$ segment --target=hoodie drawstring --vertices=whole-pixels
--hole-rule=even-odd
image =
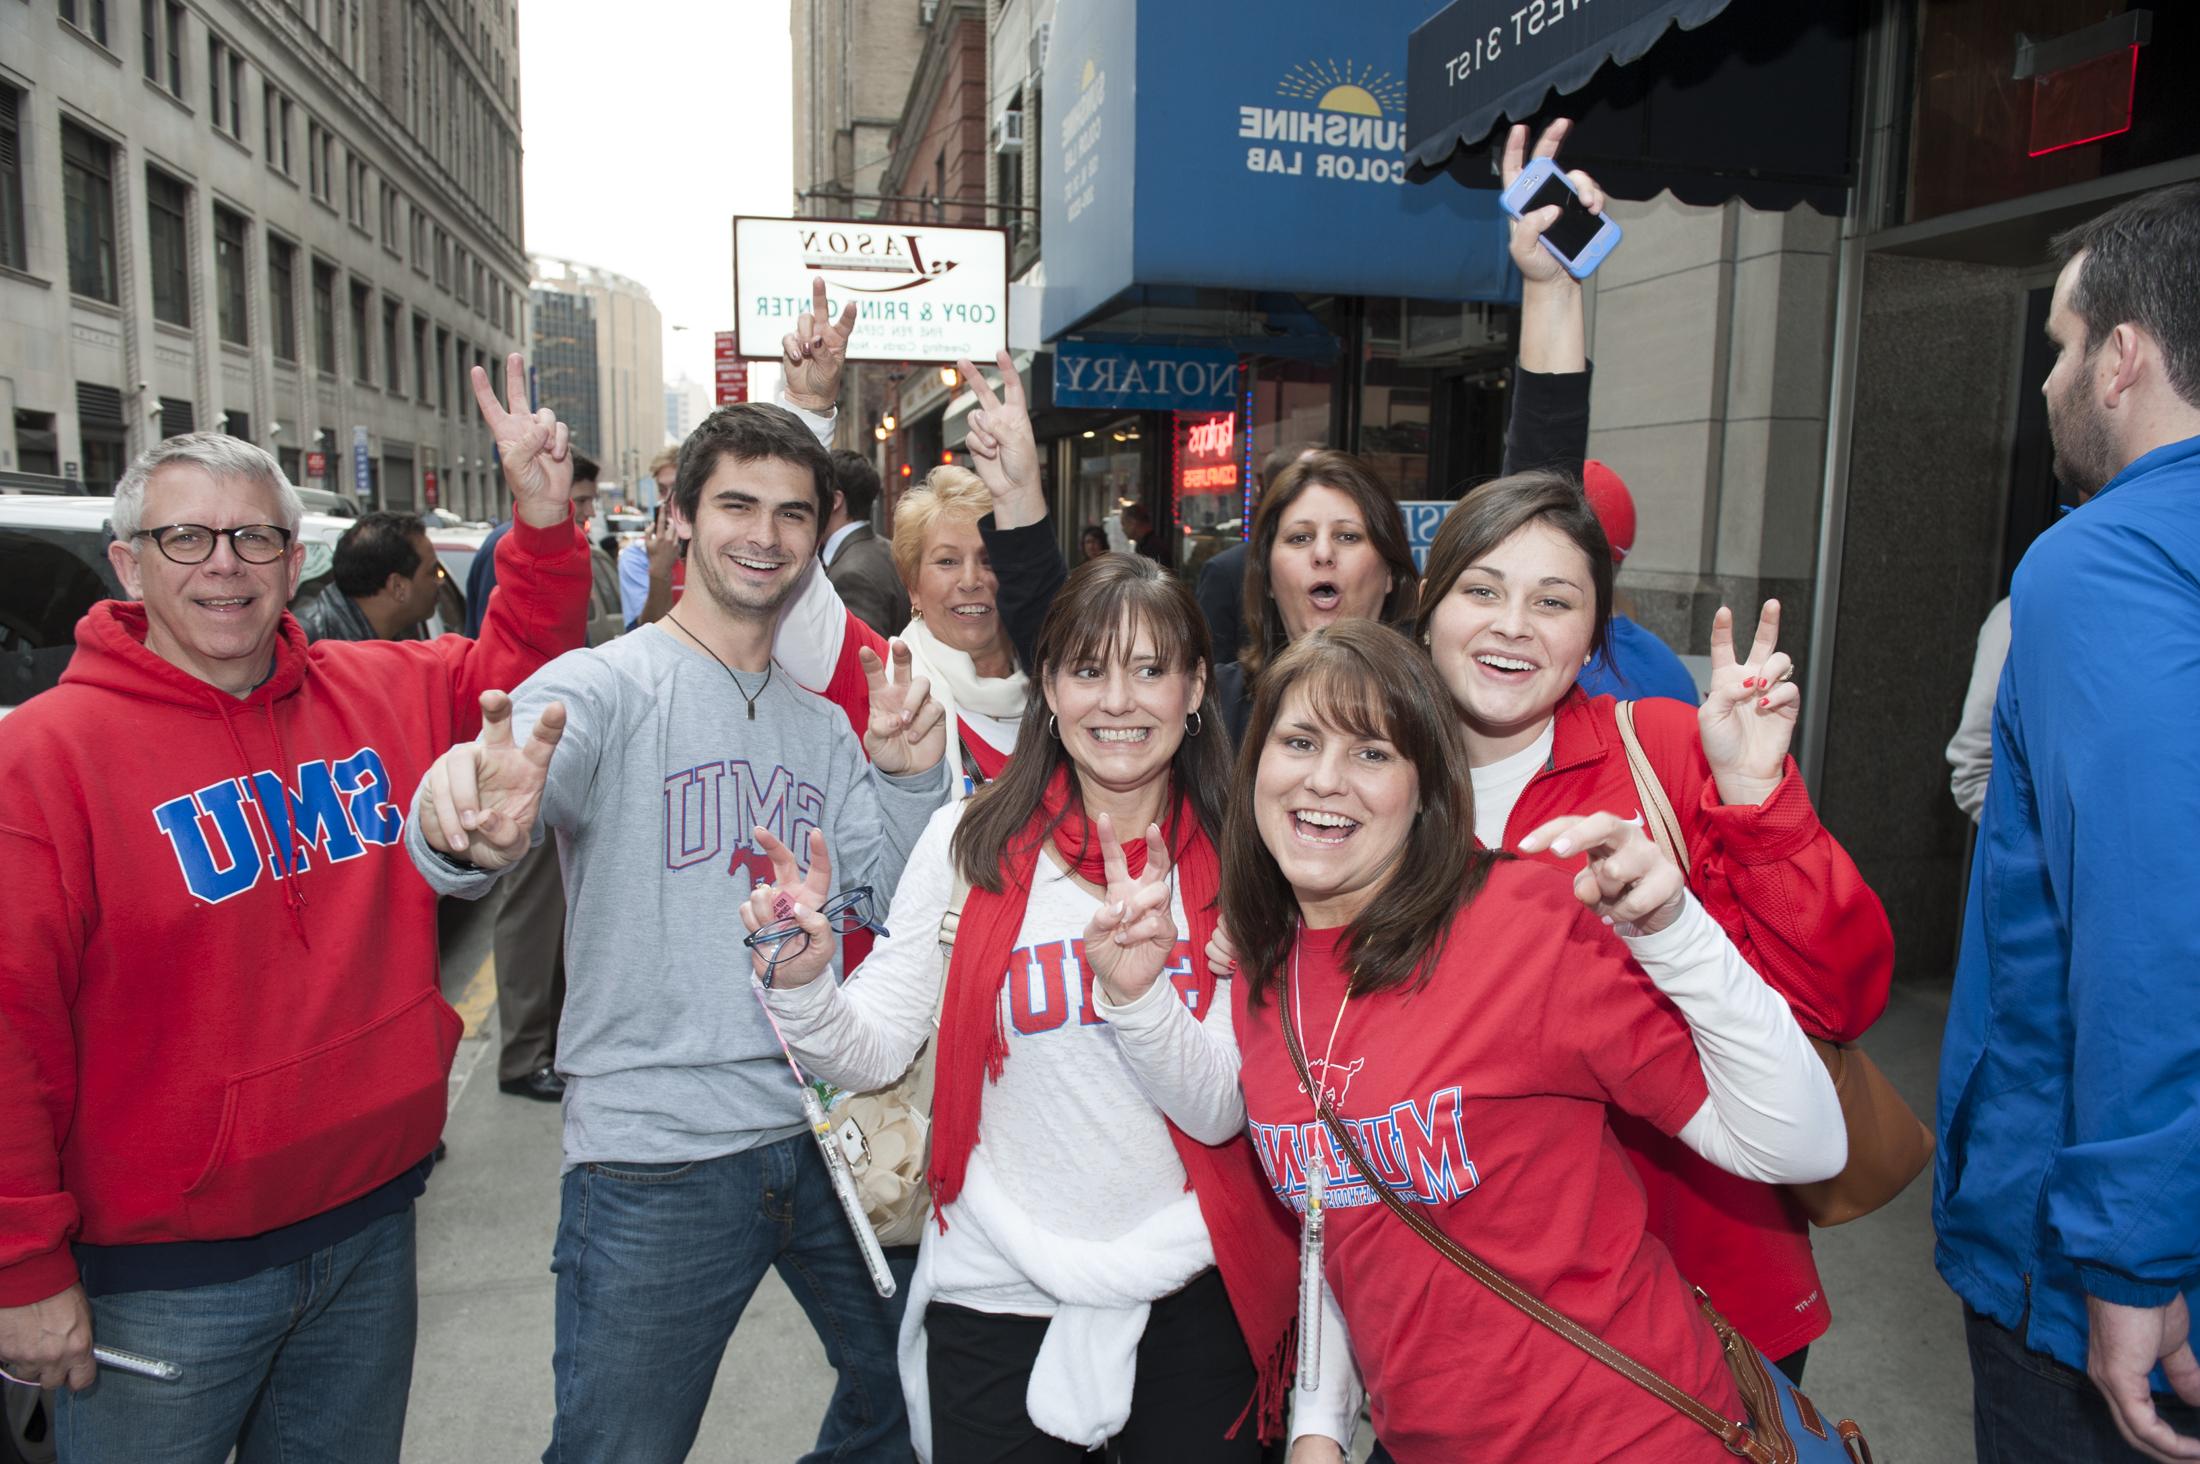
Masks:
[[[304,902],[297,875],[301,860],[296,841],[295,816],[283,770],[287,763],[287,754],[271,707],[263,707],[277,751],[276,780],[284,795],[284,833],[277,833],[269,810],[262,808],[262,816],[282,878],[280,878],[287,917],[302,943],[311,948],[302,913]],[[243,771],[244,786],[248,794],[256,794],[251,759],[242,742],[226,697],[215,697],[214,703]]]

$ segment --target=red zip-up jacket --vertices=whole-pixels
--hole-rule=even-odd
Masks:
[[[60,684],[0,721],[0,1043],[0,1307],[28,1304],[62,1291],[77,1278],[69,1241],[108,1245],[246,1238],[326,1212],[387,1182],[429,1154],[441,1129],[460,1020],[439,994],[435,898],[400,846],[404,811],[432,759],[478,731],[480,692],[513,687],[550,658],[582,644],[591,579],[586,546],[567,524],[542,531],[518,524],[497,548],[499,585],[480,639],[309,644],[294,617],[282,617],[270,679],[235,699],[148,651],[143,606],[101,601],[77,627],[78,650]]]
[[[1892,977],[1893,936],[1883,908],[1851,860],[1820,822],[1792,758],[1775,792],[1756,808],[1724,806],[1701,746],[1696,710],[1676,701],[1652,697],[1634,702],[1637,735],[1687,834],[1689,887],[1752,965],[1788,1002],[1807,1034],[1852,1041],[1879,1018]],[[1669,1248],[1683,1273],[1766,1355],[1780,1359],[1824,1333],[1831,1317],[1813,1260],[1806,1222],[1783,1188],[1731,1176],[1654,1128],[1614,1113],[1614,1123],[1649,1194],[1649,1230]],[[1508,848],[1551,818],[1602,811],[1633,817],[1642,813],[1609,696],[1591,699],[1576,687],[1556,707],[1552,760],[1526,785],[1507,822]],[[1546,854],[1529,856],[1578,870],[1583,859],[1557,860]]]

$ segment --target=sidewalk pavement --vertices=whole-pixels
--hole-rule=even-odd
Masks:
[[[448,943],[447,988],[469,1031],[454,1066],[448,1161],[435,1173],[419,1209],[421,1318],[405,1458],[408,1464],[515,1464],[542,1456],[554,1412],[551,1365],[554,1284],[548,1268],[558,1211],[559,1113],[556,1106],[500,1094],[495,1079],[493,980],[482,938],[470,942],[462,933]],[[1858,1418],[1884,1464],[1961,1464],[1972,1459],[1969,1376],[1959,1305],[1932,1269],[1929,1175],[1878,1215],[1814,1236],[1835,1319],[1831,1332],[1811,1347],[1805,1388],[1830,1414]],[[791,1461],[808,1448],[832,1386],[821,1346],[777,1276],[765,1278],[730,1345],[691,1460],[704,1464]],[[1920,1115],[1931,1114],[1947,989],[1901,986],[1865,1045]]]

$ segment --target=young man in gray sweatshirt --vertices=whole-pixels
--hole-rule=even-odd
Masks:
[[[870,725],[860,747],[845,712],[770,670],[776,614],[809,572],[830,494],[830,462],[805,422],[778,406],[743,404],[716,411],[683,445],[671,512],[688,545],[688,596],[663,623],[552,662],[506,699],[485,696],[485,736],[439,759],[417,795],[406,841],[416,865],[438,891],[476,898],[545,831],[555,832],[567,890],[568,993],[557,1046],[564,1096],[564,1176],[554,1257],[556,1422],[547,1460],[650,1464],[687,1457],[733,1327],[767,1266],[777,1268],[822,1339],[839,1381],[811,1459],[905,1461],[910,1452],[895,1361],[898,1306],[877,1296],[802,1117],[793,1077],[750,987],[739,907],[754,881],[771,877],[758,829],[805,857],[814,828],[831,848],[838,892],[870,885],[883,912],[914,842],[946,793],[943,719],[922,685],[870,663]]]

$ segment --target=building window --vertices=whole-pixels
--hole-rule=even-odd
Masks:
[[[355,379],[364,384],[372,385],[370,324],[371,292],[368,286],[355,280],[350,284],[350,310],[349,321],[354,349],[354,367]]]
[[[430,324],[425,316],[415,313],[412,318],[412,342],[416,372],[415,377],[419,403],[424,406],[432,405],[430,374]]]
[[[307,125],[307,143],[309,174],[309,191],[314,198],[325,204],[332,203],[334,160],[333,137],[321,124],[309,118]]]
[[[75,293],[111,303],[118,301],[116,271],[113,148],[108,142],[66,120],[62,124],[65,219],[70,288]]]
[[[76,27],[105,47],[108,41],[106,0],[59,0],[59,12],[61,19]]]
[[[401,196],[394,186],[384,183],[380,191],[380,217],[381,241],[384,247],[394,255],[401,251]]]
[[[217,326],[221,340],[240,345],[248,344],[248,284],[246,250],[248,224],[244,217],[218,205],[214,211],[214,232],[217,273]]]
[[[273,354],[281,360],[296,361],[298,357],[297,324],[295,308],[295,278],[296,250],[293,244],[270,236],[267,241]]]
[[[401,310],[397,301],[385,299],[383,303],[383,323],[384,380],[387,389],[393,396],[402,392],[401,319]]]
[[[336,273],[334,266],[316,260],[312,266],[312,284],[317,366],[323,374],[334,375],[337,370],[336,317],[335,293]]]
[[[77,411],[82,455],[85,492],[101,494],[110,492],[126,466],[126,430],[119,391],[113,387],[79,381],[77,385]]]
[[[180,0],[141,0],[141,41],[143,74],[148,81],[167,90],[179,100],[183,100],[183,78],[182,55],[185,12]],[[219,126],[221,111],[217,104],[215,114]]]
[[[252,437],[250,416],[246,412],[234,409],[223,411],[220,430],[226,434],[241,440],[250,441]]]
[[[416,207],[411,210],[410,218],[411,234],[411,264],[416,271],[426,273],[429,268],[429,225],[427,215]]]
[[[188,225],[190,191],[186,184],[150,168],[147,172],[149,270],[152,284],[153,312],[157,320],[183,328],[191,325]]]
[[[19,467],[22,472],[57,478],[61,472],[55,413],[16,408],[14,416]]]
[[[194,404],[187,399],[161,397],[159,401],[160,413],[160,430],[163,438],[186,435],[196,431]]]
[[[451,340],[449,331],[439,328],[435,335],[436,347],[435,376],[438,412],[447,416],[450,409],[450,390],[449,367]]]
[[[455,250],[455,267],[453,275],[452,293],[459,304],[464,305],[469,301],[467,290],[469,267],[464,248]]]
[[[438,289],[446,289],[448,285],[450,248],[448,236],[439,227],[435,231],[435,247],[434,280]]]
[[[213,126],[241,142],[244,135],[243,93],[244,87],[244,59],[219,39],[210,35],[208,40],[210,113]]]
[[[294,176],[292,154],[293,120],[294,104],[290,98],[270,84],[264,87],[263,102],[265,109],[266,153],[269,164],[287,176]]]
[[[27,257],[21,146],[20,112],[23,93],[11,87],[0,86],[0,265],[18,269],[28,269]]]

